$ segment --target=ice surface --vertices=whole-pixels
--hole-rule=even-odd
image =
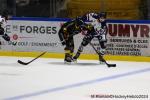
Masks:
[[[93,100],[125,100],[124,98],[114,99],[116,98],[92,98],[91,95],[99,95],[97,96],[106,95],[124,95],[122,96],[131,95],[144,95],[149,96],[148,98],[134,99],[133,100],[150,100],[150,63],[146,62],[137,62],[115,61],[108,61],[109,63],[113,63],[117,64],[117,68],[109,68],[105,65],[100,65],[98,61],[94,60],[79,60],[77,64],[73,64],[69,65],[64,64],[63,59],[40,58],[36,60],[27,66],[18,64],[17,61],[19,59],[25,62],[29,61],[34,58],[5,57],[0,57],[0,100]],[[126,98],[126,100],[132,100],[131,98]]]

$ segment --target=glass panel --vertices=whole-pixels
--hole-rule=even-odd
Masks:
[[[88,12],[98,12],[102,11],[107,12],[109,20],[110,19],[130,19],[128,20],[150,19],[150,0],[0,0],[0,9],[2,10],[6,8],[10,10],[14,16],[25,17],[51,17],[70,18],[74,18],[78,16],[82,16],[84,14]]]

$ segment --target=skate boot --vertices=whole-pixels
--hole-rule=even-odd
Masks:
[[[103,56],[99,56],[99,64],[103,64],[101,65],[105,64],[105,60],[104,60]]]
[[[77,63],[77,59],[78,59],[81,53],[81,52],[78,51],[74,57],[73,56],[73,60],[76,64]]]
[[[65,56],[64,63],[67,64],[71,64],[72,60],[72,56],[68,53],[66,53]]]
[[[99,63],[101,64],[105,64],[104,58],[103,57],[105,53],[105,49],[101,49],[100,51],[99,58]]]
[[[99,60],[99,64],[104,65],[105,64],[104,60]]]
[[[77,58],[74,56],[72,60],[74,63],[77,63]]]

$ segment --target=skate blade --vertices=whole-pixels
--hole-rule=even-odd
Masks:
[[[64,61],[64,64],[71,65],[71,62]]]
[[[105,65],[105,62],[101,62],[100,60],[99,64],[101,65]]]
[[[73,59],[72,61],[73,63],[77,63],[77,60]]]
[[[76,61],[72,61],[76,64],[78,62]]]

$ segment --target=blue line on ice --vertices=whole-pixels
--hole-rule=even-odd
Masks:
[[[82,82],[78,83],[76,83],[68,85],[58,87],[52,88],[45,90],[40,91],[33,93],[25,94],[12,97],[3,99],[6,100],[17,100],[25,98],[27,98],[40,95],[48,93],[56,92],[61,91],[68,89],[77,87],[90,84],[103,82],[106,81],[115,79],[128,76],[142,73],[147,72],[149,72],[150,70],[150,68],[144,68],[146,69],[137,70],[133,71],[120,74],[113,75],[111,76],[104,77],[100,78],[102,77],[96,79]]]

